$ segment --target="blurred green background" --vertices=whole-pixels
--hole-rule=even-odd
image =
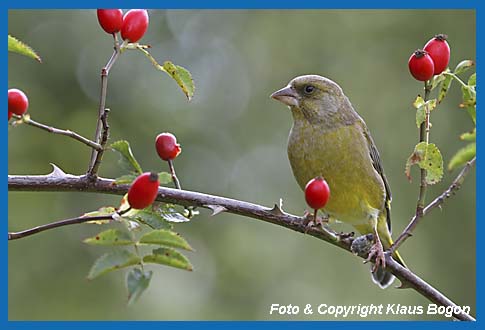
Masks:
[[[396,237],[405,226],[416,207],[418,174],[415,168],[411,185],[404,176],[404,163],[418,139],[412,102],[423,86],[408,74],[407,61],[411,53],[437,33],[447,33],[451,47],[450,67],[465,59],[475,59],[475,12],[463,10],[305,10],[211,11],[150,10],[150,27],[142,42],[152,45],[150,52],[160,61],[170,60],[191,70],[197,87],[193,101],[189,103],[173,80],[154,69],[142,53],[131,51],[124,53],[114,67],[109,78],[107,106],[111,108],[111,140],[128,139],[144,170],[167,170],[154,151],[154,137],[165,130],[175,133],[184,150],[175,163],[183,188],[230,197],[270,206],[282,198],[285,211],[302,215],[306,207],[303,196],[292,175],[286,155],[286,142],[292,120],[288,109],[268,96],[298,74],[321,74],[338,82],[368,125],[377,144],[393,193],[393,230]],[[68,226],[9,243],[9,319],[14,320],[55,320],[286,319],[282,316],[268,316],[271,304],[329,304],[333,305],[384,304],[425,305],[429,302],[412,290],[380,289],[371,282],[367,265],[357,258],[323,242],[277,226],[225,213],[211,218],[205,209],[199,217],[176,227],[197,251],[188,255],[196,270],[192,272],[157,266],[149,289],[134,307],[126,307],[125,272],[119,271],[88,282],[85,277],[93,261],[108,249],[90,247],[80,242],[101,229],[92,225]],[[20,88],[29,95],[32,119],[61,128],[69,128],[91,138],[94,134],[99,90],[99,72],[112,53],[112,40],[98,25],[95,10],[17,10],[9,12],[9,33],[31,45],[43,57],[43,65],[16,54],[9,54],[9,88]],[[469,305],[475,314],[475,174],[474,169],[457,195],[446,202],[442,210],[433,211],[400,250],[410,269],[461,305]],[[90,150],[80,143],[23,125],[9,130],[9,174],[46,174],[54,162],[68,173],[83,174],[87,168]],[[118,205],[120,197],[78,193],[42,193],[10,192],[9,197],[9,230],[14,231],[81,214],[105,205]],[[446,163],[462,143],[457,136],[473,126],[467,114],[458,108],[460,93],[456,83],[444,103],[433,113],[431,139],[439,145]],[[107,153],[101,169],[102,176],[115,177],[123,173],[114,154]],[[445,173],[444,181],[430,188],[428,201],[448,187],[456,173]],[[367,319],[444,319],[436,316],[391,315]],[[321,315],[301,315],[290,319],[326,319]]]

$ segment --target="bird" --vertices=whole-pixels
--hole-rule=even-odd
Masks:
[[[287,86],[272,93],[270,97],[281,102],[290,108],[293,119],[293,123],[288,139],[287,152],[293,175],[302,190],[311,179],[321,176],[327,181],[330,189],[330,198],[322,211],[329,217],[351,225],[362,235],[373,234],[373,242],[367,261],[375,257],[374,266],[370,268],[373,281],[382,288],[387,288],[394,281],[394,276],[385,269],[384,249],[388,249],[393,243],[391,235],[391,205],[392,197],[390,187],[384,172],[379,153],[365,122],[355,110],[340,86],[329,78],[317,75],[303,75],[292,79]],[[394,251],[393,256],[399,264],[406,265],[398,252]]]

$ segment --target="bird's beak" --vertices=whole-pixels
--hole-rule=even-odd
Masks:
[[[281,102],[289,106],[298,106],[298,95],[296,91],[293,87],[289,86],[286,87],[281,89],[271,94],[271,98],[272,98]]]

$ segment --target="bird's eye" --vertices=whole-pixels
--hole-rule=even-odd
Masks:
[[[304,88],[304,92],[307,94],[312,94],[314,92],[315,88],[314,86],[310,85],[306,85]]]

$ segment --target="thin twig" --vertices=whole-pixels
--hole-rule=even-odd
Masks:
[[[102,122],[102,117],[104,112],[106,108],[106,97],[107,93],[108,77],[110,70],[116,61],[120,53],[120,46],[116,34],[113,34],[114,38],[114,50],[112,55],[106,65],[102,68],[101,73],[101,81],[100,98],[98,112],[97,124],[96,128],[95,139],[96,143],[100,143],[101,139]],[[95,166],[99,151],[93,150],[90,160],[88,172],[87,173],[91,178],[96,177],[99,168],[99,164]]]
[[[415,213],[417,217],[421,217],[424,208],[427,189],[427,184],[426,179],[427,171],[424,169],[420,169],[420,184],[418,201],[417,202],[416,213]],[[429,143],[429,111],[427,105],[425,108],[426,113],[425,116],[425,120],[420,126],[419,138],[419,142],[425,142]],[[424,97],[424,102],[428,101],[429,95],[431,91],[431,85],[426,80],[424,83],[424,88],[425,92]]]
[[[391,247],[389,251],[393,252],[408,238],[413,235],[412,233],[424,215],[428,213],[433,209],[443,204],[446,199],[452,196],[461,186],[470,170],[474,165],[476,161],[476,157],[468,162],[457,176],[453,181],[451,185],[441,194],[437,197],[423,209],[420,217],[416,213],[406,227]]]
[[[175,186],[177,189],[181,189],[180,181],[176,175],[174,167],[173,162],[170,158],[168,161],[169,168],[171,175],[173,181]]]
[[[65,130],[46,125],[33,120],[27,115],[22,116],[18,116],[14,115],[15,118],[20,120],[24,123],[31,126],[44,130],[50,133],[67,136],[76,140],[88,146],[93,149],[98,151],[102,149],[101,145],[82,136],[70,130]]]
[[[39,226],[22,231],[18,232],[8,232],[8,240],[13,240],[22,238],[26,237],[48,230],[64,226],[83,223],[91,221],[108,220],[113,220],[116,215],[120,216],[127,212],[131,210],[131,207],[121,211],[117,211],[113,213],[108,215],[96,216],[84,216],[73,218],[60,220],[55,222]]]
[[[218,213],[226,212],[261,220],[265,222],[272,223],[301,233],[310,235],[350,252],[352,238],[342,238],[329,231],[314,227],[309,228],[304,225],[304,218],[286,213],[277,205],[271,208],[233,199],[195,192],[163,187],[159,187],[157,201],[186,206],[193,206],[202,207],[213,210],[218,209]],[[8,186],[10,191],[78,191],[124,195],[131,186],[127,184],[117,185],[112,179],[98,178],[93,184],[88,184],[90,178],[86,176],[62,175],[58,173],[56,175],[32,176],[8,176]],[[451,300],[409,270],[401,266],[392,260],[390,252],[386,252],[386,261],[387,269],[403,282],[403,287],[410,287],[431,301],[444,306],[456,306]],[[474,318],[466,314],[459,314],[454,316],[460,320],[474,320]],[[442,201],[434,202],[425,208],[426,212],[444,202],[445,197]],[[465,174],[456,181],[463,182]]]
[[[101,116],[101,121],[103,130],[102,131],[100,143],[101,147],[101,150],[97,152],[96,156],[92,170],[92,173],[97,173],[100,165],[101,165],[101,161],[104,154],[106,144],[108,140],[109,136],[109,129],[110,129],[107,118],[110,110],[106,108]]]

